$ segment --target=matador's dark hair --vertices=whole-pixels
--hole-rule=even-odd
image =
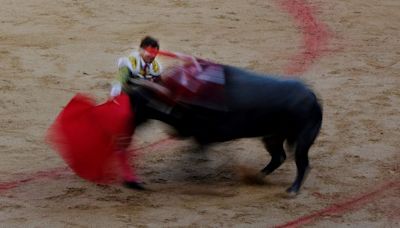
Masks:
[[[144,38],[143,38],[140,44],[140,48],[142,48],[149,47],[149,46],[153,48],[159,49],[159,45],[158,40],[154,39],[153,37],[147,36]]]

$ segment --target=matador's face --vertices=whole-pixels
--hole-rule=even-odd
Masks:
[[[140,51],[140,54],[143,59],[146,63],[152,63],[156,57],[158,53],[158,49],[150,46],[139,49],[141,50]]]

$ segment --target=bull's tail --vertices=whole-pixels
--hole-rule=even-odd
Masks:
[[[302,128],[302,132],[308,132],[309,137],[309,141],[314,142],[320,131],[322,125],[323,109],[322,103],[320,99],[313,93],[312,94],[314,101],[312,106],[310,109],[310,114],[309,119],[311,120],[307,127]],[[285,142],[286,143],[285,150],[287,152],[294,154],[297,147],[297,141],[301,133],[294,137],[292,136],[287,138]]]
[[[316,97],[314,93],[313,94],[314,98],[315,96],[315,101],[311,110],[310,117],[310,121],[309,126],[308,126],[304,129],[307,133],[308,137],[308,141],[312,144],[313,144],[320,131],[322,125],[323,113],[323,109],[321,103],[321,101]]]

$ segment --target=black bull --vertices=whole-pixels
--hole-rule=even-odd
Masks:
[[[271,160],[259,174],[263,177],[271,173],[285,161],[286,157],[284,146],[285,139],[294,149],[297,175],[291,187],[286,190],[290,193],[298,193],[301,186],[309,169],[308,151],[319,133],[322,121],[322,108],[316,96],[311,89],[298,80],[273,77],[258,74],[229,66],[222,66],[225,77],[225,85],[223,90],[224,101],[221,105],[222,109],[212,109],[188,103],[176,103],[172,106],[161,96],[148,87],[141,85],[132,86],[126,91],[129,95],[135,116],[135,126],[139,126],[148,119],[156,119],[171,125],[180,136],[187,137],[191,136],[202,146],[217,142],[222,142],[240,138],[261,137],[265,147],[271,156]]]

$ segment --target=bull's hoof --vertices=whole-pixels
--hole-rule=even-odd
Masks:
[[[125,181],[123,184],[125,187],[136,190],[146,190],[146,188],[144,188],[143,184],[135,181]]]
[[[286,192],[286,197],[288,198],[292,198],[296,197],[299,193],[299,189],[298,189],[294,187],[291,187],[287,189]]]

